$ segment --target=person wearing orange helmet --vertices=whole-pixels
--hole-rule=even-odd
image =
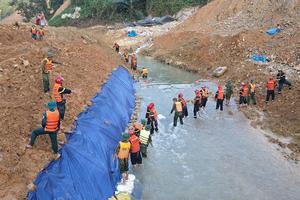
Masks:
[[[276,83],[274,79],[272,78],[274,77],[270,77],[268,81],[266,86],[267,90],[266,103],[268,103],[270,98],[271,97],[272,97],[272,101],[274,101],[275,97],[275,93]]]
[[[220,85],[219,84],[218,89],[215,95],[216,103],[216,108],[218,111],[219,107],[222,112],[223,110],[223,103],[225,96],[223,90],[222,85]]]
[[[194,118],[197,118],[197,113],[199,112],[201,104],[201,94],[199,90],[196,90],[195,93],[195,97],[193,101],[194,107],[193,111],[194,113]]]
[[[200,89],[201,99],[201,108],[204,110],[206,106],[208,98],[208,90],[206,86],[202,86],[201,91]]]
[[[128,132],[130,136],[129,141],[131,145],[130,154],[130,156],[131,162],[134,168],[140,167],[138,166],[142,164],[142,158],[140,150],[140,140],[138,136],[136,136],[133,129],[129,129],[129,131]]]
[[[66,94],[70,94],[73,92],[69,89],[65,88],[62,86],[63,80],[64,80],[62,76],[60,76],[60,75],[56,77],[55,82],[53,89],[53,97],[57,105],[57,109],[58,109],[60,115],[60,119],[62,120],[64,119],[65,109],[66,100],[63,95]]]
[[[188,112],[187,103],[185,99],[183,97],[183,93],[179,93],[178,96],[178,100],[182,103],[183,111],[183,117],[188,117]]]

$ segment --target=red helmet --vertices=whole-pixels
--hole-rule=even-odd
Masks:
[[[134,130],[130,129],[128,131],[129,135],[133,135],[134,134]]]
[[[64,79],[62,79],[64,78],[60,75],[56,77],[55,82],[59,84],[61,84]]]
[[[183,93],[179,93],[178,96],[178,98],[182,98],[183,97]]]
[[[155,105],[154,103],[150,103],[148,106],[149,109],[153,108]]]

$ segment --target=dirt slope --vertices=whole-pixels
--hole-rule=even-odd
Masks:
[[[56,74],[62,74],[65,79],[65,87],[75,90],[76,93],[67,96],[67,106],[66,117],[62,124],[66,131],[75,118],[84,108],[88,104],[90,99],[96,94],[105,78],[120,62],[119,58],[113,53],[112,49],[107,47],[103,41],[93,39],[93,37],[83,30],[78,30],[74,28],[47,29],[45,41],[39,42],[34,42],[30,40],[29,27],[22,26],[18,31],[9,26],[0,26],[0,86],[0,97],[1,101],[0,106],[1,111],[0,120],[1,134],[0,147],[0,199],[6,200],[22,199],[26,196],[27,190],[26,186],[33,181],[36,175],[42,168],[52,157],[49,138],[46,136],[38,138],[33,150],[25,150],[25,146],[28,142],[32,130],[41,126],[41,116],[45,109],[45,105],[50,98],[49,94],[42,93],[42,78],[39,65],[48,50],[51,49],[55,54],[55,59],[63,63],[63,65],[55,67],[51,76],[52,85]],[[30,65],[24,65],[22,60],[28,60]]]
[[[234,80],[238,88],[241,81],[249,81],[253,78],[258,84],[258,90],[257,95],[259,99],[258,107],[257,111],[251,108],[242,110],[254,121],[253,125],[258,125],[264,128],[269,129],[283,136],[289,136],[293,138],[293,142],[289,146],[294,152],[290,157],[295,160],[300,148],[300,107],[296,105],[300,98],[299,78],[300,76],[300,26],[299,22],[300,14],[300,0],[281,1],[257,0],[246,1],[236,0],[215,0],[200,9],[195,14],[166,34],[158,37],[154,39],[154,45],[143,53],[153,56],[162,61],[173,65],[200,73],[203,78],[211,77],[213,70],[218,66],[228,66],[228,72],[221,78],[221,82],[230,79]],[[276,101],[266,107],[264,102],[265,94],[265,82],[270,75],[276,75],[277,69],[282,69],[287,73],[288,77],[293,83],[294,87],[292,91],[285,90],[283,95],[278,95]],[[254,53],[267,55],[273,60],[266,66],[252,63],[249,58]],[[279,24],[282,30],[278,35],[271,37],[265,33],[268,28],[276,26]],[[286,144],[280,146],[288,146]]]

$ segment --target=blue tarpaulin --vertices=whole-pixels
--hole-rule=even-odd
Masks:
[[[263,62],[263,63],[267,62],[267,57],[264,55],[259,55],[253,54],[251,58],[252,61],[257,62]]]
[[[272,28],[268,29],[266,33],[271,36],[273,36],[280,32],[280,29],[278,28]]]
[[[51,200],[55,199],[74,200],[92,199],[99,200],[106,200],[114,194],[116,184],[120,179],[120,174],[118,168],[117,159],[113,160],[114,150],[121,138],[121,134],[125,129],[129,122],[135,106],[135,95],[134,82],[131,75],[122,66],[113,72],[107,83],[103,85],[102,89],[92,100],[93,104],[78,116],[72,135],[68,138],[68,143],[60,149],[61,158],[50,162],[38,175],[35,181],[36,190],[28,193],[27,199],[34,200]]]
[[[136,31],[132,30],[133,31],[128,31],[128,37],[136,37],[137,35]]]

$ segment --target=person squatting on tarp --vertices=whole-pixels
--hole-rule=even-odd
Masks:
[[[267,88],[266,103],[270,102],[269,101],[269,100],[271,96],[273,102],[275,99],[275,93],[276,83],[273,78],[274,77],[270,77],[267,83],[266,88]]]
[[[233,93],[233,88],[231,80],[228,80],[226,83],[225,87],[226,87],[225,91],[225,95],[226,103],[224,104],[229,105],[231,97]]]
[[[150,125],[151,127],[150,131],[151,135],[154,134],[154,130],[156,132],[158,132],[158,126],[157,117],[157,113],[155,108],[155,104],[154,103],[150,103],[147,108],[147,111],[145,117],[147,120],[147,125]]]
[[[188,117],[188,112],[187,103],[183,97],[183,93],[179,93],[178,96],[178,100],[182,103],[183,111],[183,117]]]
[[[197,113],[199,112],[201,105],[201,95],[199,90],[196,90],[195,93],[195,97],[193,101],[194,107],[193,111],[194,113],[194,118],[197,118]]]
[[[147,156],[147,149],[149,144],[152,144],[152,141],[150,131],[151,127],[150,125],[146,125],[145,129],[141,130],[139,138],[141,143],[140,145],[140,149],[142,156],[142,157],[146,158]]]
[[[56,153],[58,152],[57,137],[57,132],[59,131],[60,127],[60,119],[58,110],[56,108],[56,104],[54,101],[50,101],[48,104],[48,109],[44,114],[43,112],[42,124],[42,128],[40,128],[33,130],[29,144],[25,147],[28,148],[32,148],[35,142],[36,138],[40,135],[48,134],[51,140],[51,145],[53,153],[57,154]]]
[[[222,85],[220,85],[219,84],[218,89],[215,95],[216,104],[216,108],[218,111],[219,107],[222,112],[223,110],[223,102],[225,97],[222,87]]]
[[[72,91],[69,89],[65,88],[62,86],[63,80],[64,80],[62,76],[57,76],[55,80],[55,83],[53,89],[53,98],[55,99],[60,116],[60,119],[63,120],[64,118],[66,106],[65,107],[66,102],[66,98],[65,100],[63,94],[71,94]]]
[[[43,85],[44,91],[45,93],[50,91],[49,75],[52,70],[52,65],[55,64],[63,64],[61,63],[53,60],[53,54],[52,52],[48,52],[47,54],[47,58],[43,59],[43,60],[41,64],[42,73],[43,81]]]
[[[278,84],[278,94],[281,94],[281,92],[283,88],[284,84],[288,85],[290,90],[291,88],[292,90],[292,84],[286,79],[286,75],[285,74],[282,70],[278,70],[277,78]]]
[[[256,105],[256,95],[255,97],[256,89],[256,83],[255,85],[254,80],[251,80],[249,85],[248,86],[248,93],[247,102],[249,106],[252,102],[254,104],[252,105]]]
[[[239,101],[239,105],[242,106],[246,106],[247,104],[248,88],[246,83],[242,82],[241,87],[239,91],[240,98]]]
[[[134,129],[132,128],[130,128],[128,132],[129,132],[130,136],[129,141],[131,145],[130,157],[131,161],[132,164],[135,169],[139,167],[142,163],[142,158],[140,150],[140,141],[139,136],[135,135]]]
[[[177,98],[173,98],[173,104],[170,114],[172,114],[174,112],[173,126],[176,127],[177,125],[178,117],[180,120],[180,124],[184,125],[183,124],[183,107],[181,102],[180,101],[179,102]]]
[[[201,99],[201,108],[204,110],[206,106],[208,98],[208,88],[207,90],[206,86],[202,86],[201,91],[200,89]]]
[[[130,135],[127,133],[123,133],[122,136],[123,137],[122,141],[120,141],[115,151],[115,156],[117,156],[119,161],[119,165],[120,173],[122,174],[122,178],[121,183],[124,184],[128,179],[128,171],[129,169],[128,160],[131,147],[131,145],[129,141]]]

